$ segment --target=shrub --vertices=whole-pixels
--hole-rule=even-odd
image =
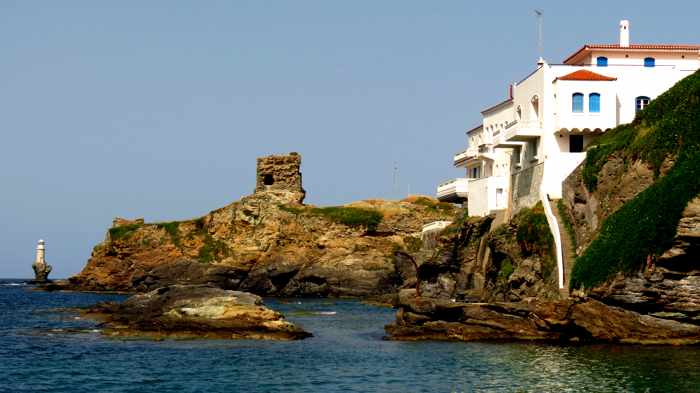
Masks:
[[[208,233],[204,235],[204,242],[203,246],[199,249],[198,256],[199,261],[203,263],[210,263],[215,260],[225,257],[229,255],[230,251],[228,247],[224,242],[215,239]]]
[[[651,164],[658,176],[663,161],[670,156],[675,156],[675,163],[668,173],[623,206],[604,221],[597,237],[577,260],[573,268],[570,286],[575,289],[581,286],[592,287],[605,281],[618,272],[632,273],[642,268],[648,255],[652,253],[659,254],[671,246],[683,211],[691,199],[700,193],[700,104],[700,71],[677,83],[674,87],[651,102],[637,117],[631,125],[618,127],[602,138],[599,146],[590,151],[583,170],[590,171],[588,179],[594,187],[597,174],[609,155],[616,151],[626,160],[641,159]]]
[[[351,207],[327,207],[323,208],[315,208],[311,209],[311,214],[319,215],[341,224],[352,227],[365,227],[368,232],[375,232],[383,217],[381,213],[375,210]]]
[[[124,239],[130,236],[143,225],[139,223],[134,223],[132,224],[128,224],[115,227],[109,229],[110,240],[113,241]]]
[[[172,222],[158,223],[154,224],[159,228],[164,229],[168,234],[175,245],[179,247],[180,243],[179,234],[179,222],[174,221]]]
[[[526,256],[536,253],[542,256],[546,256],[550,255],[553,248],[554,240],[549,228],[542,204],[539,202],[532,209],[522,209],[514,218],[517,224],[516,238]]]

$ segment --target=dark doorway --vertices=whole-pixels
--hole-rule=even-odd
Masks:
[[[274,181],[273,175],[271,174],[265,174],[263,178],[263,184],[267,186],[273,185]]]
[[[570,135],[569,138],[570,152],[573,153],[583,152],[583,135]]]

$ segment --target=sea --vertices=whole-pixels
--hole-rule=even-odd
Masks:
[[[313,392],[700,392],[700,347],[656,347],[621,345],[586,345],[568,346],[525,343],[403,342],[385,340],[383,327],[394,319],[395,310],[351,300],[325,299],[264,299],[267,306],[279,311],[315,336],[299,341],[164,340],[160,341],[114,339],[101,336],[98,323],[80,318],[75,309],[103,301],[122,301],[126,296],[88,293],[38,291],[21,280],[0,280],[0,392]]]

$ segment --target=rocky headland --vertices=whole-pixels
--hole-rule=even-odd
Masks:
[[[100,321],[102,334],[112,337],[127,337],[157,339],[172,338],[179,339],[202,338],[233,339],[262,339],[285,340],[303,339],[312,335],[286,320],[279,313],[264,307],[261,297],[248,293],[228,290],[202,285],[173,285],[162,287],[153,291],[135,295],[121,303],[101,303],[84,311],[82,316]]]
[[[410,262],[396,256],[396,250],[416,249],[421,242],[421,229],[424,224],[438,220],[452,220],[461,209],[428,197],[413,197],[400,201],[368,200],[335,207],[319,207],[303,204],[305,193],[301,183],[301,156],[293,154],[267,157],[258,159],[256,188],[254,193],[202,217],[181,221],[148,223],[143,220],[115,219],[103,242],[94,247],[92,254],[82,272],[68,281],[62,288],[89,291],[147,292],[163,286],[177,284],[211,284],[223,289],[247,291],[260,295],[294,297],[298,296],[389,297],[415,276],[415,267]]]

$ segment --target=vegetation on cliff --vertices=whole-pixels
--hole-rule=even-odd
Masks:
[[[577,260],[574,266],[570,284],[572,288],[592,287],[605,281],[618,272],[630,273],[641,269],[648,254],[660,254],[671,246],[682,213],[688,202],[700,193],[700,99],[700,71],[677,83],[674,87],[651,102],[649,106],[639,113],[633,123],[618,127],[599,139],[589,150],[583,169],[583,178],[590,191],[595,189],[601,168],[613,153],[629,162],[640,159],[652,165],[658,177],[662,164],[669,159],[675,162],[667,173],[605,220],[597,237]]]
[[[376,210],[353,207],[340,206],[324,207],[294,207],[281,204],[280,209],[295,214],[306,214],[324,217],[334,222],[351,227],[364,227],[367,231],[371,233],[376,231],[383,218],[382,214]]]

